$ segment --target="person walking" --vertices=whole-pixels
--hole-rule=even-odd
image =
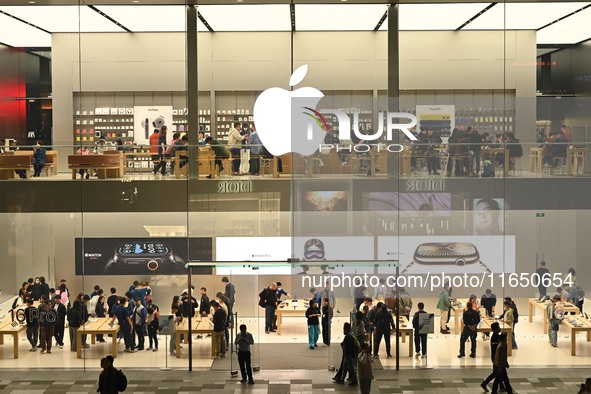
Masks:
[[[101,367],[103,369],[99,376],[98,386],[97,393],[104,394],[115,394],[119,393],[118,380],[119,371],[113,366],[114,360],[113,356],[109,355],[101,359]]]
[[[426,358],[427,354],[427,338],[428,334],[424,333],[421,333],[421,329],[422,329],[424,325],[425,318],[429,316],[427,312],[424,309],[424,303],[420,302],[417,304],[418,310],[414,315],[412,321],[414,332],[415,354],[415,358],[420,358],[418,357]]]
[[[310,300],[309,304],[309,308],[306,310],[305,315],[307,319],[308,333],[308,342],[310,350],[314,350],[315,347],[318,347],[317,343],[319,336],[320,332],[319,323],[319,318],[321,314],[314,300]]]
[[[498,345],[499,345],[500,341],[501,332],[500,325],[497,321],[491,324],[492,335],[490,336],[490,340],[491,360],[493,364],[493,369],[491,373],[484,379],[480,386],[485,392],[489,392],[488,384],[495,379],[497,375],[497,371],[494,365],[494,359]],[[504,390],[504,383],[500,381],[500,388]]]
[[[342,352],[342,358],[341,363],[336,375],[332,378],[336,383],[343,384],[348,375],[351,382],[349,385],[353,387],[358,385],[357,376],[355,370],[355,359],[360,350],[358,342],[351,332],[351,323],[346,322],[343,326],[344,337],[341,344]]]
[[[472,309],[472,302],[467,302],[466,306],[467,310],[463,313],[463,317],[464,327],[460,339],[460,349],[459,353],[458,358],[462,358],[465,357],[465,343],[469,337],[471,343],[471,351],[469,356],[474,359],[476,355],[477,326],[480,321],[479,313]]]
[[[492,391],[493,394],[497,394],[499,385],[502,381],[504,383],[507,394],[513,394],[514,392],[510,383],[507,371],[509,367],[507,353],[507,346],[508,348],[507,337],[504,333],[500,335],[500,341],[495,353],[494,360],[494,366],[497,372],[493,386]]]
[[[380,311],[377,311],[375,319],[376,332],[374,348],[374,358],[379,358],[379,350],[382,336],[384,340],[386,346],[387,358],[392,358],[391,351],[390,340],[391,330],[396,328],[393,319],[392,313],[388,310],[386,305],[383,304]]]
[[[252,369],[251,364],[251,357],[250,346],[254,344],[254,339],[251,333],[247,332],[247,326],[244,324],[240,324],[240,332],[235,339],[235,343],[237,346],[238,361],[239,363],[242,378],[241,383],[246,383],[248,377],[248,384],[254,384]]]
[[[358,378],[360,390],[361,394],[369,394],[371,390],[371,382],[374,378],[371,363],[371,348],[369,343],[365,342],[361,348],[361,352],[358,358]]]
[[[36,351],[38,341],[39,329],[39,312],[37,308],[33,306],[33,300],[29,298],[27,301],[27,306],[24,311],[24,315],[26,323],[26,335],[28,340],[31,345],[30,352]]]

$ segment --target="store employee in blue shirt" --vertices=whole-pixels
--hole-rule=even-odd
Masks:
[[[281,282],[276,282],[277,286],[276,294],[277,302],[278,307],[281,303],[281,296],[283,295],[289,298],[291,298],[291,296],[286,290],[282,288],[282,286]],[[273,329],[277,331],[277,314],[275,314],[273,321]]]

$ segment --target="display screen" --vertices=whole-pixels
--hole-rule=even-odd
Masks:
[[[171,252],[170,248],[166,245],[162,243],[126,243],[118,246],[117,252],[119,255],[132,256],[144,256],[161,255],[170,254]]]
[[[378,212],[385,215],[392,214],[400,214],[400,216],[413,217],[439,217],[451,215],[452,198],[451,193],[409,193],[387,192],[371,192],[368,194],[369,210],[371,211]]]

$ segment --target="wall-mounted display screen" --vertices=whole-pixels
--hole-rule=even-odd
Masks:
[[[368,195],[369,210],[385,215],[390,214],[394,214],[406,217],[421,217],[450,216],[452,207],[452,197],[451,193],[409,193],[387,192],[369,192]]]

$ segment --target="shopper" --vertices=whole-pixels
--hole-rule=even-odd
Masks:
[[[415,352],[415,357],[418,358],[422,356],[424,359],[427,355],[427,333],[421,333],[421,329],[422,330],[426,321],[425,318],[428,318],[429,314],[424,310],[424,303],[420,302],[417,304],[418,310],[413,316],[412,323],[414,331]]]
[[[494,366],[497,372],[492,389],[492,393],[494,394],[498,393],[498,389],[500,382],[503,382],[507,393],[512,394],[513,390],[508,377],[507,370],[509,368],[507,350],[507,336],[504,334],[500,334],[500,342],[496,350],[494,358]]]
[[[101,367],[103,369],[99,376],[98,387],[97,392],[101,394],[115,394],[119,393],[119,373],[121,372],[114,368],[114,360],[113,356],[109,355],[101,359]]]
[[[291,296],[286,290],[282,288],[282,283],[278,281],[279,282],[276,282],[277,286],[276,295],[277,301],[276,299],[277,308],[282,302],[281,296],[285,296],[291,299]],[[275,313],[272,326],[273,330],[277,330],[277,314]],[[317,302],[317,307],[321,308],[320,307],[320,306]]]
[[[264,307],[265,309],[265,334],[276,331],[272,329],[273,316],[274,318],[276,307],[276,291],[277,287],[276,283],[272,283],[272,284],[263,290],[259,295],[259,306]]]
[[[57,318],[57,314],[52,307],[51,302],[46,302],[48,303],[43,304],[43,308],[39,310],[40,339],[41,349],[41,353],[51,353],[52,344],[52,340],[54,335],[54,328]]]
[[[207,290],[205,287],[201,287],[200,290],[200,294],[201,296],[199,306],[199,314],[202,316],[208,316],[210,313],[211,307],[209,298],[207,294]]]
[[[145,337],[144,337],[146,330],[146,319],[147,315],[146,308],[142,305],[140,297],[135,300],[135,307],[133,313],[133,317],[134,331],[137,338],[137,350],[144,350]]]
[[[55,295],[54,298],[55,302],[54,309],[56,313],[56,319],[54,327],[54,335],[56,340],[56,344],[62,349],[64,345],[64,338],[65,324],[67,313],[67,309],[63,303],[60,295]]]
[[[450,312],[451,304],[451,299],[448,292],[445,286],[440,293],[437,308],[441,312],[440,327],[440,333],[445,334],[449,334],[450,332],[447,326],[448,317]]]
[[[310,300],[308,309],[306,310],[305,315],[307,319],[308,333],[308,341],[309,349],[313,351],[315,347],[318,347],[317,343],[319,336],[320,331],[319,322],[319,318],[321,315],[320,311],[316,304],[315,300]]]
[[[214,301],[211,303],[214,309],[214,313],[210,320],[213,322],[213,338],[214,354],[214,358],[224,358],[226,350],[226,343],[224,335],[226,328],[226,314],[218,302]]]
[[[228,321],[230,328],[233,323],[233,308],[234,308],[236,292],[234,284],[231,283],[228,277],[224,276],[222,279],[222,283],[225,285],[224,290],[224,294],[227,298],[226,302],[228,307]]]
[[[472,309],[472,302],[467,302],[466,306],[467,310],[463,313],[463,317],[464,327],[460,339],[460,349],[459,353],[458,358],[462,358],[465,357],[465,342],[470,338],[471,346],[471,351],[469,356],[472,358],[476,358],[476,348],[477,330],[477,326],[480,321],[479,313]]]
[[[366,341],[366,336],[367,332],[365,328],[365,315],[359,311],[355,313],[355,319],[354,323],[352,327],[352,333],[356,338],[361,347]]]
[[[162,126],[159,133],[158,142],[158,158],[159,162],[158,163],[153,170],[153,174],[156,175],[160,171],[162,176],[166,176],[166,160],[165,155],[167,147],[167,142],[166,138],[167,132],[167,126]]]
[[[146,324],[148,332],[149,342],[149,348],[145,350],[156,352],[158,351],[158,341],[159,319],[159,313],[156,306],[152,305],[146,309],[146,313],[147,311]]]
[[[240,131],[243,125],[239,122],[236,122],[229,132],[228,139],[228,146],[230,150],[231,155],[233,159],[232,162],[232,171],[233,175],[240,175],[239,169],[240,163],[240,149],[242,145],[243,140],[248,140],[248,134],[241,135]]]
[[[178,303],[179,302],[175,303],[173,298],[173,302],[171,306],[171,315],[168,319],[172,320],[171,324],[173,331],[170,337],[169,343],[170,351],[170,356],[176,356],[176,331],[177,327],[181,325],[183,320],[182,314],[179,307]],[[183,337],[181,336],[180,340],[182,341]],[[179,296],[174,296],[177,297]]]
[[[322,302],[321,314],[322,332],[323,346],[330,346],[331,342],[331,324],[333,316],[333,308],[329,306],[329,301],[326,297]]]
[[[357,366],[358,372],[358,378],[360,390],[361,394],[369,394],[371,390],[371,382],[374,378],[371,363],[371,349],[369,343],[365,342],[361,347],[361,353],[359,354]]]
[[[114,309],[117,304],[119,297],[116,293],[117,291],[115,287],[110,288],[110,294],[106,301],[108,307],[108,311],[109,317],[113,316]]]
[[[581,387],[579,391],[578,390],[578,394],[591,394],[591,378],[587,378],[584,384],[581,384]]]
[[[73,305],[67,312],[67,316],[69,329],[70,349],[72,352],[76,352],[78,344],[77,331],[83,323],[83,319],[81,311],[82,307],[82,304],[80,300],[76,299],[73,303]]]
[[[340,366],[333,380],[337,383],[343,384],[348,375],[351,381],[350,386],[357,386],[358,384],[357,376],[355,370],[355,359],[360,350],[359,345],[351,332],[351,327],[350,323],[346,322],[343,327],[344,338],[341,344],[342,352],[342,358]]]
[[[496,378],[497,374],[497,370],[494,365],[494,359],[496,352],[498,346],[500,342],[500,335],[501,331],[500,326],[498,322],[491,323],[492,334],[490,338],[490,342],[491,360],[493,364],[493,369],[491,373],[488,377],[484,379],[480,386],[486,392],[488,392],[488,384]],[[501,389],[504,389],[504,383],[500,382]]]
[[[391,330],[395,329],[395,325],[391,311],[387,309],[387,305],[383,304],[380,310],[376,313],[375,320],[376,333],[374,347],[374,358],[378,358],[381,339],[383,336],[386,347],[387,358],[392,358],[390,342]]]
[[[399,310],[400,315],[406,317],[410,322],[410,313],[412,309],[413,304],[412,302],[412,298],[408,292],[406,291],[404,287],[399,287]]]
[[[205,139],[205,143],[210,146],[210,148],[214,151],[215,155],[215,159],[214,164],[218,169],[218,173],[222,173],[224,169],[222,161],[230,157],[230,155],[224,144],[208,135]],[[205,177],[212,178],[211,173]]]
[[[556,304],[562,300],[559,294],[555,294],[550,304],[547,309],[548,316],[547,317],[550,343],[553,347],[557,347],[557,342],[559,327],[563,319],[563,315],[557,312]]]
[[[235,343],[237,346],[238,361],[239,363],[242,378],[241,383],[246,383],[248,377],[248,384],[254,384],[252,369],[251,364],[251,357],[250,346],[254,344],[254,340],[251,333],[247,332],[247,328],[245,324],[240,324],[240,332],[235,339]]]
[[[24,311],[24,315],[26,324],[26,335],[28,340],[31,345],[30,351],[36,351],[38,341],[39,329],[39,312],[37,308],[33,306],[33,300],[28,298],[27,302],[27,306]]]

